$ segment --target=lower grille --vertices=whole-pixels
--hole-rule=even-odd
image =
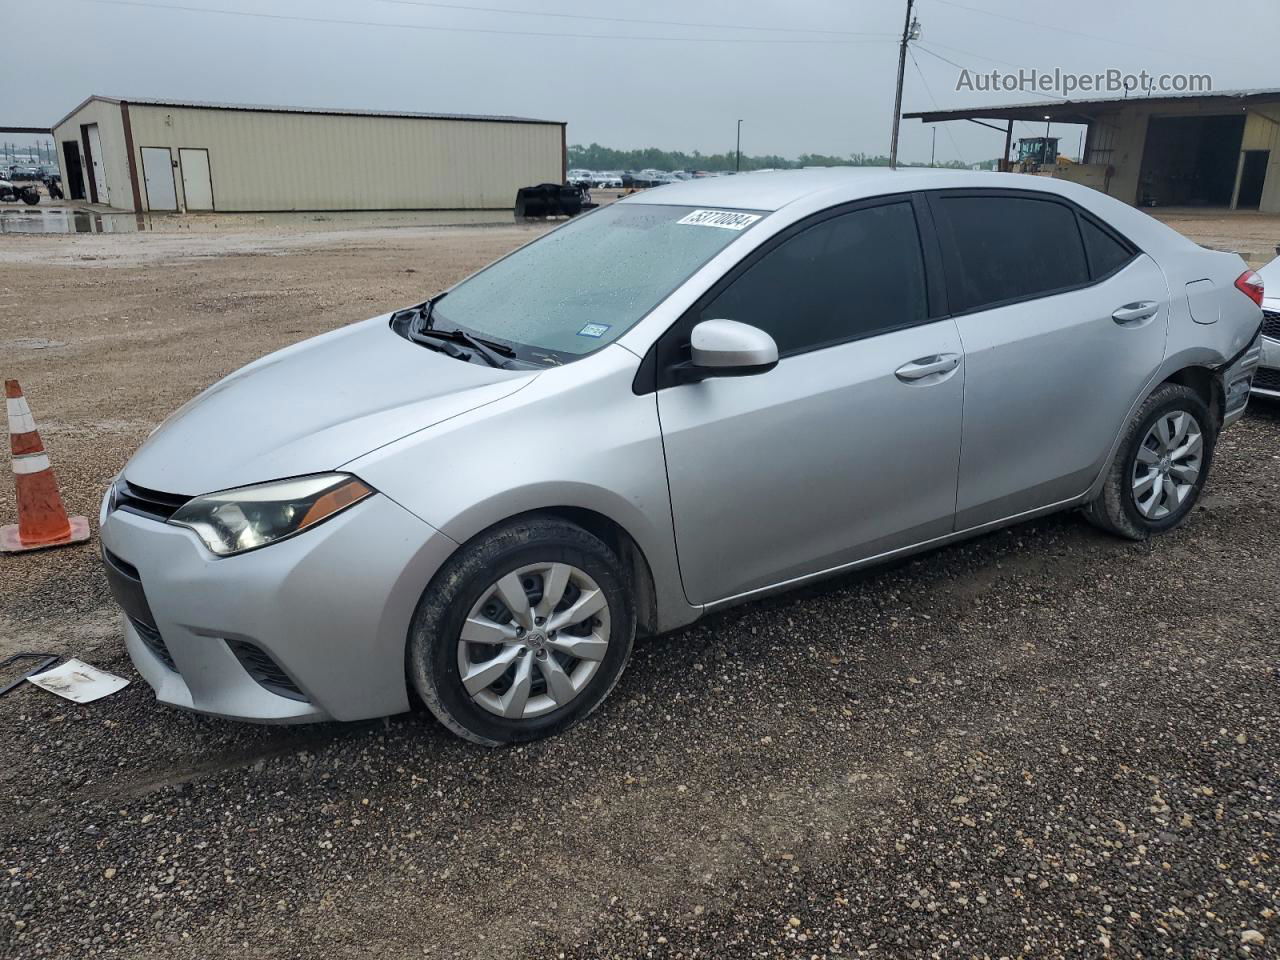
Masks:
[[[1270,368],[1258,368],[1255,373],[1253,379],[1252,386],[1257,389],[1261,389],[1271,391],[1280,391],[1280,369]]]
[[[1264,311],[1263,316],[1262,335],[1271,339],[1280,340],[1280,312],[1272,311]]]
[[[169,670],[177,672],[175,664],[159,631],[138,619],[131,617],[130,622],[144,644]]]
[[[296,701],[307,702],[307,698],[292,680],[270,655],[255,645],[246,641],[227,639],[227,644],[242,666],[256,682],[270,692]]]

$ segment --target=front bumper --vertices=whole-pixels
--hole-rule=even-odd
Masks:
[[[404,648],[411,618],[424,586],[457,545],[385,496],[375,495],[303,534],[245,554],[217,559],[191,531],[121,509],[102,514],[101,538],[116,593],[123,569],[136,579],[144,613],[139,615],[138,599],[125,603],[124,636],[132,661],[163,703],[209,714],[265,722],[364,719],[408,710]]]
[[[1280,340],[1263,337],[1261,341],[1261,355],[1258,369],[1255,374],[1252,389],[1252,394],[1280,400]]]

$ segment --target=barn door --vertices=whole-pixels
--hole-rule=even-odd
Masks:
[[[105,172],[105,166],[98,125],[91,124],[87,126],[87,133],[90,149],[90,162],[92,166],[92,174],[96,189],[96,202],[104,204],[110,204],[108,188]]]
[[[185,210],[190,211],[212,211],[214,207],[208,151],[203,148],[180,148],[178,152],[185,202]]]
[[[177,211],[176,190],[171,152],[168,147],[141,147],[148,210],[154,211]]]

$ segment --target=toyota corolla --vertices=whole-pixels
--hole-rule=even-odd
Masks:
[[[132,660],[164,704],[252,721],[355,720],[405,711],[416,696],[454,733],[490,745],[560,732],[597,708],[620,678],[637,634],[659,634],[736,603],[1051,512],[1079,508],[1094,524],[1123,537],[1143,539],[1183,524],[1208,478],[1219,432],[1243,414],[1259,356],[1262,284],[1237,255],[1204,250],[1139,211],[1084,187],[1046,178],[931,170],[825,170],[704,179],[655,188],[569,222],[425,302],[303,342],[254,362],[211,387],[172,415],[129,461],[106,495],[100,520],[104,559]]]

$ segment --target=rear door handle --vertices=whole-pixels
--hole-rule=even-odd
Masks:
[[[895,371],[895,375],[904,382],[917,382],[933,376],[948,373],[956,369],[960,362],[960,356],[956,354],[941,354],[916,359],[900,367]]]
[[[1148,300],[1129,303],[1116,309],[1112,314],[1112,319],[1118,324],[1131,324],[1154,317],[1159,309],[1159,302]]]

